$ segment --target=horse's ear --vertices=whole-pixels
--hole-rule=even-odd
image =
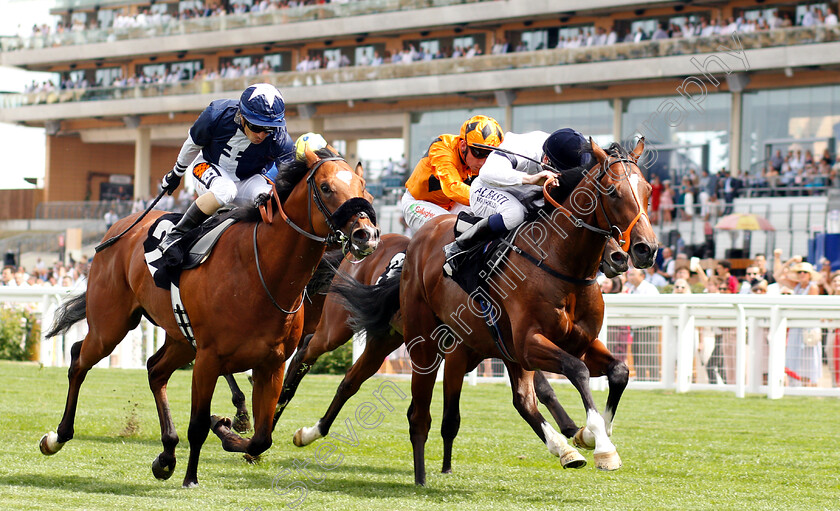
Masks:
[[[644,142],[645,138],[643,135],[638,141],[636,146],[631,153],[632,157],[637,162],[641,156],[644,150]]]
[[[318,155],[314,154],[316,153],[310,149],[308,143],[305,148],[305,155],[307,162],[308,166],[311,167],[320,159]]]
[[[364,178],[364,170],[361,162],[357,162],[357,164],[355,168],[355,174],[361,178]]]
[[[600,164],[603,164],[609,158],[605,151],[596,144],[591,137],[589,139],[590,145],[592,148],[593,153]]]

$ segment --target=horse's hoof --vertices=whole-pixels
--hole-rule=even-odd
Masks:
[[[596,466],[599,470],[610,471],[618,470],[622,465],[621,459],[615,450],[607,453],[596,453],[594,456]]]
[[[573,440],[575,447],[581,448],[589,450],[593,450],[595,447],[595,443],[587,443],[584,434],[584,428],[580,428],[574,436]]]
[[[295,446],[300,447],[304,447],[306,444],[303,443],[302,435],[303,431],[303,428],[300,428],[294,433],[293,442]]]
[[[229,429],[232,427],[232,422],[230,418],[226,417],[220,417],[215,415],[211,415],[211,420],[210,424],[211,426],[211,430],[218,433],[217,428],[222,427]]]
[[[261,461],[261,457],[259,455],[255,456],[253,456],[247,453],[246,453],[244,454],[243,455],[243,459],[248,463],[252,465],[256,465],[257,464]]]
[[[162,465],[160,461],[160,454],[153,460],[152,467],[152,471],[155,478],[159,480],[167,480],[173,475],[175,466],[177,461],[173,458],[171,465]]]
[[[560,458],[561,464],[564,469],[569,468],[575,469],[584,467],[587,463],[585,458],[575,449],[568,449]]]
[[[183,485],[182,483],[182,488],[189,489],[198,487],[199,485],[197,481],[189,481],[191,482],[184,481]]]
[[[247,413],[242,414],[237,414],[232,424],[232,428],[239,433],[246,433],[252,429],[250,419]]]
[[[39,447],[42,454],[47,456],[56,454],[63,446],[66,442],[59,442],[57,434],[54,432],[50,431],[42,437],[39,443]]]

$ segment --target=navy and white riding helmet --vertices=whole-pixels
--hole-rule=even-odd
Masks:
[[[563,128],[552,133],[545,141],[543,145],[543,151],[557,170],[566,170],[588,164],[591,160],[591,155],[582,149],[588,141],[582,134],[575,130],[570,128]]]
[[[240,111],[245,120],[254,125],[258,126],[279,128],[287,125],[284,118],[285,112],[285,103],[279,90],[273,85],[266,83],[261,83],[248,86],[241,95],[239,105]]]

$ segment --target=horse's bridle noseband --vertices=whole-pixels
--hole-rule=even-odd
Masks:
[[[607,238],[613,237],[613,233],[618,232],[615,238],[619,245],[627,253],[629,249],[630,233],[643,214],[647,217],[647,212],[641,204],[635,190],[631,189],[639,207],[639,211],[626,229],[622,231],[608,216],[602,200],[598,201],[603,215],[610,229],[606,230],[586,223],[550,196],[550,190],[554,187],[554,182],[546,182],[544,186],[544,196],[547,201],[570,220],[575,227],[582,227]],[[625,174],[629,180],[626,163],[637,164],[632,159],[622,156],[610,156],[606,162],[597,164],[587,171],[587,175],[597,167],[601,168],[594,180],[600,180],[607,171],[613,164],[621,163]],[[596,186],[599,199],[603,196],[602,186]]]

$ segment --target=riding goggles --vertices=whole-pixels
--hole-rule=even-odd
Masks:
[[[480,149],[473,146],[468,146],[470,151],[475,158],[480,159],[486,159],[490,154],[493,150],[485,149]]]
[[[251,123],[246,120],[244,120],[246,126],[254,133],[261,133],[265,132],[271,134],[275,132],[276,128],[263,126],[255,125]]]

